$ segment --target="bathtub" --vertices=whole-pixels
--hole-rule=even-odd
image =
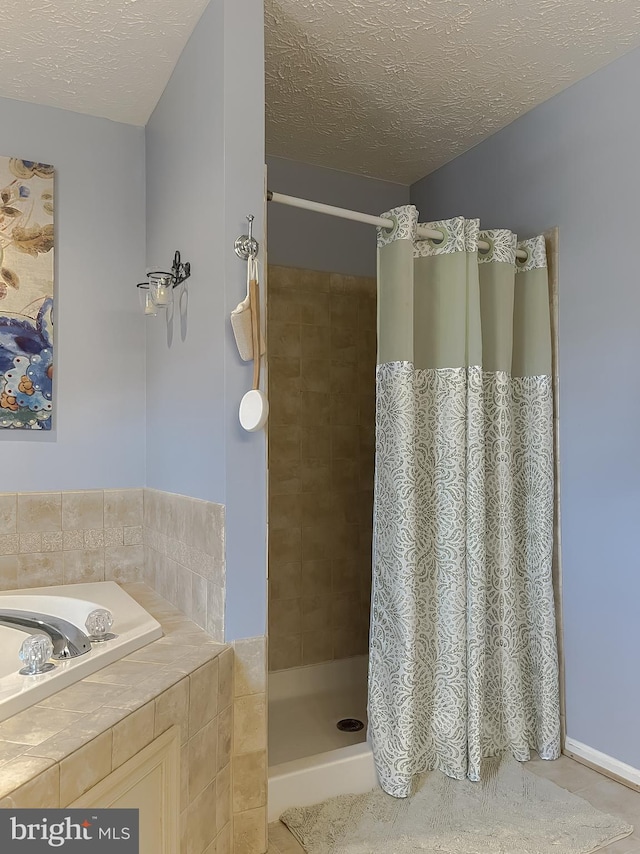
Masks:
[[[6,591],[0,594],[0,609],[6,608],[47,614],[64,619],[85,631],[84,622],[88,613],[98,607],[108,609],[113,614],[114,622],[111,630],[117,637],[104,643],[94,644],[88,653],[69,660],[56,662],[52,671],[35,676],[23,676],[18,672],[22,665],[18,657],[18,653],[27,633],[17,629],[0,626],[0,722],[161,637],[163,633],[160,624],[113,581]]]

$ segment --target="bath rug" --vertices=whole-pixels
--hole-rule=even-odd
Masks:
[[[528,771],[521,764],[510,758],[485,760],[482,782],[456,781],[435,770],[416,779],[412,797],[398,800],[377,789],[363,795],[338,796],[314,806],[288,809],[280,818],[309,854],[453,854],[590,854],[632,833],[634,829],[623,820],[597,810],[583,799]]]

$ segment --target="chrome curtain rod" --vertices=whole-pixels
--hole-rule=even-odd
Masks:
[[[267,190],[267,201],[286,205],[368,224],[387,229],[393,229],[395,225],[394,221],[388,218],[379,217],[347,209],[295,197]],[[416,232],[418,239],[430,239],[438,241],[443,239],[442,232],[419,225]],[[478,240],[478,248],[485,250],[491,249],[490,244],[485,241]],[[527,252],[523,250],[516,250],[516,258],[527,259]]]

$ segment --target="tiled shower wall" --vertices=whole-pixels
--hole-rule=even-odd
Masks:
[[[374,453],[376,336],[376,279],[272,266],[268,278],[268,326],[270,407],[269,433],[269,668],[276,670],[358,655],[367,651],[370,591]]]

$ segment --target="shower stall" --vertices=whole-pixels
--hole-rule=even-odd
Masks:
[[[562,745],[562,702],[555,612],[559,605],[554,400],[555,278],[548,274],[548,257],[555,263],[557,233],[520,240],[509,229],[480,230],[480,220],[458,217],[421,225],[415,205],[403,205],[378,218],[271,192],[271,200],[378,226],[378,280],[288,267],[270,267],[267,312],[271,409],[269,432],[269,818],[276,818],[287,806],[311,804],[334,795],[364,791],[377,784],[394,797],[408,797],[414,777],[435,768],[456,779],[480,780],[482,758],[509,751],[520,761],[529,760],[532,748],[545,760],[559,757]],[[372,572],[375,467],[375,560]]]
[[[342,791],[366,790],[376,784],[372,756],[366,744],[367,660],[370,602],[375,421],[376,279],[270,265],[268,272],[267,332],[269,345],[269,740],[269,814],[272,821],[289,805],[313,802]]]

